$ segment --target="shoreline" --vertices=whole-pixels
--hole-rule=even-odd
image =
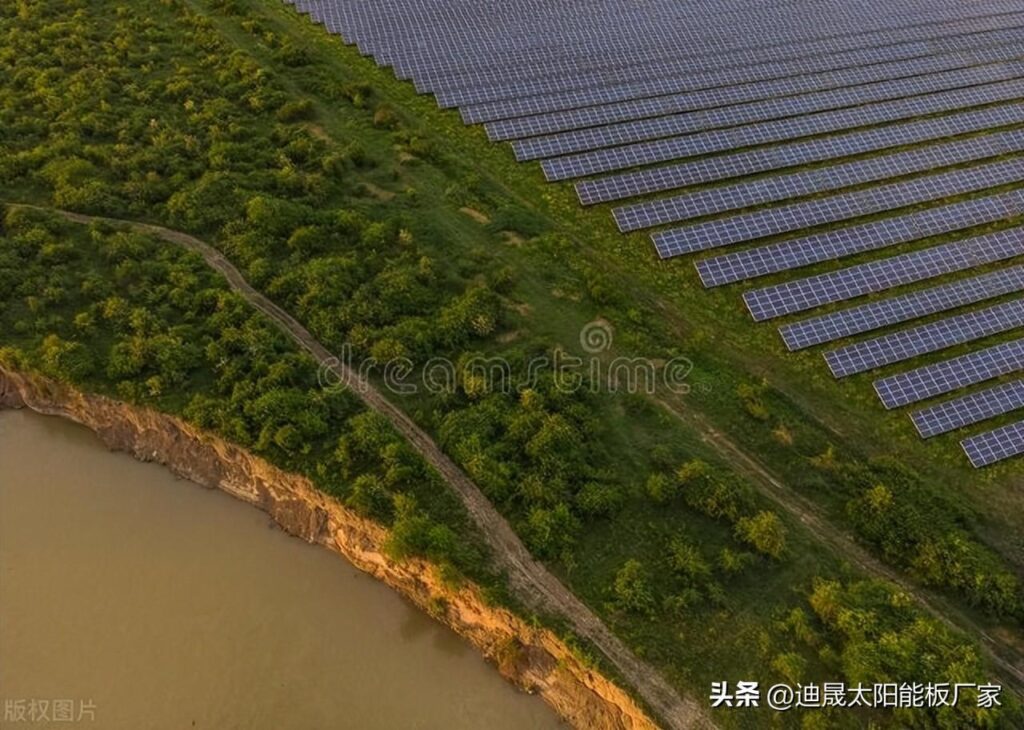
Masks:
[[[473,644],[503,676],[524,691],[537,694],[571,727],[599,730],[653,730],[657,726],[624,690],[585,664],[550,630],[537,628],[505,608],[489,605],[475,586],[467,583],[455,589],[444,584],[436,567],[421,559],[391,560],[384,551],[388,530],[358,515],[316,489],[308,478],[287,472],[218,437],[195,428],[179,418],[98,395],[89,394],[50,379],[0,366],[0,409],[27,408],[41,414],[62,417],[92,430],[110,450],[129,453],[139,460],[161,464],[180,477],[207,488],[217,488],[264,511],[287,533],[340,554],[358,569],[386,583],[418,607]]]

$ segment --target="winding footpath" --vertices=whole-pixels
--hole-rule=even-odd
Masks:
[[[198,253],[210,267],[222,274],[232,288],[314,358],[322,369],[331,373],[367,406],[385,417],[441,476],[455,492],[487,542],[500,566],[504,569],[517,596],[535,610],[565,619],[576,634],[590,642],[603,654],[657,716],[658,720],[672,730],[715,727],[702,706],[692,698],[681,696],[655,669],[639,658],[581,601],[541,563],[534,559],[507,522],[470,478],[440,449],[431,437],[364,377],[327,350],[293,317],[252,287],[237,268],[212,246],[188,234],[159,226],[127,220],[90,216],[52,208],[7,202],[10,207],[33,209],[57,214],[72,222],[86,225],[98,222],[119,226],[178,245]]]

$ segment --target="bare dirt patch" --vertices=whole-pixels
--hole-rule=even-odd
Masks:
[[[491,222],[490,218],[485,214],[480,211],[470,207],[466,206],[459,209],[461,212],[471,218],[478,223],[485,226]]]
[[[396,193],[386,190],[372,183],[366,182],[359,183],[364,191],[373,197],[386,202],[395,199]]]

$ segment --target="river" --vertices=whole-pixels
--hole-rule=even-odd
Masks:
[[[509,686],[468,644],[336,555],[283,534],[263,513],[226,495],[178,480],[164,468],[107,451],[91,432],[59,419],[11,411],[0,413],[0,713],[0,727],[69,727],[69,723],[39,720],[46,702],[46,718],[73,713],[77,727],[312,730],[329,729],[551,729],[563,727],[544,703]]]

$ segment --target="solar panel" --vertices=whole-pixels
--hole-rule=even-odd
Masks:
[[[581,204],[589,205],[701,184],[793,166],[825,161],[899,146],[931,141],[954,135],[981,131],[1005,125],[1024,123],[1024,102],[1004,106],[990,107],[934,118],[896,124],[730,154],[723,154],[665,167],[646,169],[578,182],[576,189]]]
[[[666,137],[821,112],[829,110],[958,88],[965,86],[1007,80],[1024,76],[1024,62],[1004,62],[958,69],[932,74],[788,96],[774,96],[744,103],[725,95],[719,89],[716,94],[706,93],[707,99],[693,104],[690,108],[698,110],[539,137],[513,142],[517,160],[526,161]]]
[[[949,49],[942,55],[917,57],[912,53],[899,60],[859,66],[843,66],[844,60],[832,58],[828,68],[792,76],[779,76],[763,68],[739,79],[734,86],[707,86],[708,80],[700,73],[691,73],[678,83],[678,92],[624,100],[487,122],[486,133],[494,141],[505,141],[552,134],[588,127],[669,114],[729,103],[739,103],[778,96],[903,77],[942,69],[945,58],[945,68],[953,68],[955,62],[984,63],[998,60],[1020,46],[1020,28],[988,32],[986,39],[992,47],[977,50]],[[480,122],[481,110],[472,106],[463,111],[466,123]],[[567,79],[576,79],[576,72],[566,71],[561,75]],[[664,76],[663,72],[655,69],[648,76]],[[935,53],[935,49],[919,49],[928,54]]]
[[[885,248],[895,245],[1009,219],[1024,212],[1024,191],[1012,191],[1001,195],[964,201],[802,237],[778,243],[721,255],[695,262],[704,287],[712,287]]]
[[[803,202],[795,203],[656,233],[651,237],[661,258],[705,250],[795,231],[814,226],[837,222],[957,195],[961,195],[1019,181],[1022,177],[1022,160],[1012,159],[967,168]]]
[[[1020,371],[1024,365],[1024,339],[1018,339],[937,363],[923,366],[907,372],[876,380],[873,387],[888,410],[947,393],[1001,376]]]
[[[853,344],[825,353],[825,359],[834,377],[840,378],[874,369],[1024,326],[1024,298],[998,304],[988,308],[943,319]]]
[[[931,407],[913,412],[910,417],[922,438],[928,438],[962,428],[1024,407],[1024,381],[1016,380],[943,402]]]
[[[991,103],[1019,100],[1024,93],[1024,80],[1005,81],[891,101],[873,103],[855,107],[823,112],[797,117],[696,133],[679,137],[644,142],[544,160],[541,166],[547,180],[554,181],[570,179],[752,146],[797,139],[801,137],[841,131]]]
[[[615,85],[599,85],[586,88],[565,88],[560,85],[536,88],[526,94],[500,98],[509,91],[500,87],[485,87],[461,93],[441,94],[442,106],[464,106],[466,120],[471,123],[488,122],[642,98],[760,81],[900,59],[900,53],[888,54],[874,50],[761,63],[754,66],[738,67],[723,66],[722,56],[717,59],[718,66],[696,67],[687,71],[654,73],[641,81]],[[910,50],[910,58],[941,52],[922,43]]]
[[[1020,8],[1008,3],[993,3],[982,9],[977,2],[970,7],[944,8],[933,4],[900,3],[897,14],[888,15],[883,8],[875,8],[870,18],[855,6],[830,3],[800,8],[746,5],[742,9],[719,3],[691,5],[646,3],[642,8],[614,3],[593,3],[584,14],[568,4],[523,2],[510,6],[436,5],[428,9],[417,3],[315,3],[368,52],[375,54],[380,63],[403,61],[421,77],[432,72],[450,76],[455,70],[467,75],[504,66],[507,77],[524,73],[521,67],[533,57],[547,61],[569,54],[582,69],[590,62],[607,64],[610,58],[630,56],[633,60],[672,57],[698,57],[710,54],[737,56],[765,47],[764,58],[792,56],[793,49],[830,55],[843,48],[926,39],[929,45],[942,44],[942,36],[1008,26]],[[530,49],[527,55],[515,53],[522,48]],[[709,12],[717,22],[706,23]]]
[[[620,231],[627,232],[800,197],[932,170],[1024,150],[1024,131],[1010,131],[931,145],[900,152],[819,168],[745,182],[617,208],[612,211]]]
[[[1007,259],[1024,254],[1024,233],[1019,227],[923,249],[830,272],[744,293],[744,301],[755,320],[761,321],[868,294]]]
[[[878,17],[868,18],[857,12],[857,27],[839,31],[827,22],[814,29],[806,23],[814,18],[835,20],[850,9],[830,3],[807,8],[799,17],[805,24],[780,24],[779,18],[793,10],[769,5],[738,8],[727,3],[703,3],[692,5],[648,3],[642,8],[614,3],[591,3],[587,13],[574,12],[555,3],[518,3],[514,12],[497,5],[490,14],[458,5],[434,7],[424,12],[421,4],[404,2],[398,5],[380,7],[364,3],[346,9],[346,21],[358,24],[362,32],[361,40],[378,52],[417,46],[419,60],[433,58],[444,43],[463,38],[476,50],[505,50],[524,46],[638,51],[667,48],[682,56],[699,57],[713,51],[721,52],[723,40],[735,54],[750,48],[765,48],[784,55],[793,44],[809,44],[821,50],[835,50],[836,44],[869,45],[872,37],[901,39],[938,36],[953,28],[960,32],[976,27],[992,27],[1020,9],[1000,3],[999,10],[975,8],[954,13],[926,4],[901,2],[899,15],[890,16],[887,23],[871,28],[862,26],[878,23]],[[695,32],[691,21],[706,18],[707,12],[714,12],[726,23],[707,27],[702,34]],[[479,65],[482,59],[457,59],[468,65]],[[738,33],[732,24],[746,27],[747,33]],[[718,44],[709,44],[709,35],[717,35]],[[420,44],[422,37],[429,38],[429,44]],[[373,17],[368,26],[363,19]],[[398,9],[398,16],[388,13]]]
[[[847,73],[831,81],[832,86],[849,85],[899,76],[932,72],[942,68],[945,56],[977,64],[997,59],[987,52],[996,45],[1018,45],[1022,42],[1019,34],[1024,15],[1011,16],[1003,29],[988,29],[971,34],[939,37],[934,47],[916,40],[894,45],[839,49],[829,55],[811,54],[790,46],[785,57],[770,58],[754,49],[727,54],[690,58],[631,59],[630,65],[600,63],[595,67],[593,57],[572,57],[573,68],[567,60],[556,59],[548,66],[537,66],[528,78],[474,77],[472,84],[445,77],[433,81],[422,79],[416,87],[421,91],[434,91],[441,107],[482,106],[476,113],[483,116],[506,114],[508,107],[495,102],[534,96],[550,96],[593,89],[615,87],[615,96],[626,98],[700,89],[723,88],[730,84],[746,84],[758,79],[765,83],[799,74],[810,77]],[[810,87],[804,83],[788,93],[798,93],[800,89],[826,88],[822,83]],[[575,100],[577,106],[581,97],[569,97]]]
[[[641,16],[624,17],[621,2],[613,7],[616,15],[614,32],[592,27],[586,40],[566,38],[560,26],[567,20],[579,23],[579,12],[549,19],[551,27],[530,26],[522,15],[512,25],[496,31],[504,42],[485,45],[471,42],[459,49],[444,46],[445,38],[433,39],[428,46],[415,37],[416,49],[395,47],[383,52],[377,42],[360,41],[363,52],[374,54],[379,63],[393,65],[401,78],[415,78],[423,88],[439,89],[498,86],[503,94],[515,89],[502,86],[501,81],[578,73],[591,69],[602,70],[620,66],[624,57],[633,65],[662,62],[666,59],[682,60],[692,65],[697,58],[715,56],[736,59],[737,63],[764,65],[772,62],[768,57],[760,60],[752,52],[749,35],[737,37],[727,54],[721,44],[707,45],[707,34],[684,40],[678,17],[652,25],[649,5]],[[882,61],[909,51],[900,45],[918,49],[917,54],[943,52],[951,42],[1019,24],[1019,6],[1012,11],[993,16],[941,23],[935,28],[922,32],[922,26],[886,29],[884,45],[874,45],[854,40],[858,33],[854,31],[845,37],[833,36],[828,39],[829,51],[810,55],[828,58],[844,54],[844,49],[858,48],[868,62]],[[809,55],[805,49],[797,49],[797,44],[807,42],[807,38],[787,37],[796,28],[809,22],[802,16],[793,26],[774,26],[763,47],[772,49],[771,58],[780,59]],[[474,34],[483,26],[494,26],[494,14],[478,19]],[[387,23],[392,28],[410,24],[407,10],[398,22]],[[710,31],[717,28],[699,15],[695,23]],[[625,43],[614,37],[625,29],[635,32]],[[463,20],[464,12],[458,12],[445,22]],[[728,22],[720,9],[714,11],[719,22]],[[748,6],[741,17],[745,19],[753,9]],[[674,20],[676,26],[663,37]]]
[[[961,445],[973,466],[979,468],[990,465],[1014,456],[1024,453],[1024,420],[962,441]]]
[[[866,332],[1015,292],[1024,291],[1024,266],[1014,266],[1008,268],[869,303],[803,320],[780,327],[779,331],[789,350],[793,351]]]

